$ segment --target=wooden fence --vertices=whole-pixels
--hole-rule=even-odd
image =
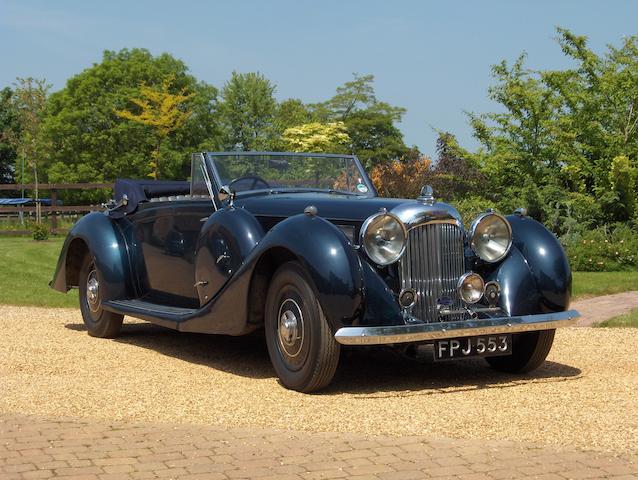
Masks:
[[[87,190],[108,188],[113,189],[113,183],[53,183],[51,184],[38,184],[38,192],[45,191],[50,191],[51,206],[44,206],[40,205],[40,212],[50,217],[51,223],[51,229],[53,233],[60,233],[58,230],[58,215],[64,213],[85,213],[96,210],[102,210],[102,205],[57,205],[60,190]],[[38,206],[34,205],[29,206],[19,205],[2,205],[0,208],[0,214],[5,215],[15,215],[36,213]],[[35,190],[35,184],[0,184],[0,192],[5,191],[17,191],[26,190],[31,191]],[[0,230],[0,235],[5,234],[30,234],[29,230]]]

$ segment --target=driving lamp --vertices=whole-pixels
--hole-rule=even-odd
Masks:
[[[382,266],[391,264],[397,261],[403,253],[406,245],[407,233],[406,229],[402,221],[394,215],[389,213],[379,213],[371,216],[365,221],[362,227],[360,235],[360,242],[368,257],[377,264]]]
[[[485,285],[481,276],[473,272],[469,272],[460,277],[457,286],[457,291],[461,299],[468,304],[473,304],[478,302],[483,296]]]
[[[492,263],[499,261],[505,257],[511,248],[512,240],[512,231],[509,222],[501,215],[491,212],[487,212],[478,216],[471,225],[470,232],[470,244],[472,249],[478,257],[487,262]]]

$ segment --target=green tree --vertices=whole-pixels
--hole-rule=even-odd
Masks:
[[[439,132],[436,145],[437,159],[431,169],[431,176],[430,181],[436,195],[448,201],[458,201],[466,198],[471,195],[475,195],[482,190],[486,181],[485,177],[476,166],[472,164],[472,158],[470,154],[460,147],[454,135],[447,132]],[[483,192],[480,203],[493,196],[488,192]]]
[[[615,193],[617,197],[615,204],[617,211],[615,216],[620,217],[632,218],[635,213],[636,199],[636,184],[637,170],[631,163],[627,156],[622,155],[614,158],[612,161],[609,174],[609,180],[611,187],[611,191]]]
[[[274,96],[275,86],[261,74],[252,72],[241,74],[233,71],[231,78],[224,86],[221,92],[220,114],[224,135],[224,148],[228,150],[240,150],[244,151],[265,150],[272,143],[274,133],[273,124],[277,108],[277,104]]]
[[[335,121],[342,121],[346,126],[347,132],[351,140],[349,147],[350,152],[356,154],[368,168],[380,163],[385,163],[403,156],[407,153],[408,148],[404,143],[402,134],[395,124],[400,121],[405,112],[404,108],[392,106],[386,103],[377,100],[374,89],[374,75],[368,75],[360,76],[354,73],[354,79],[337,88],[335,96],[323,103],[312,105],[314,117],[322,122]]]
[[[148,174],[149,153],[158,146],[155,132],[148,126],[120,118],[116,112],[130,106],[130,98],[141,98],[141,84],[154,89],[161,89],[162,81],[172,78],[171,93],[186,91],[194,94],[184,103],[184,108],[193,114],[161,144],[162,174],[164,178],[184,178],[188,175],[191,151],[202,149],[217,149],[221,146],[217,106],[217,89],[194,78],[184,63],[168,54],[154,56],[144,49],[125,49],[118,52],[105,51],[101,62],[70,78],[65,88],[50,96],[43,130],[50,143],[46,167],[48,179],[54,182],[94,182],[111,181],[118,177],[143,178]],[[82,200],[96,200],[104,198],[105,194],[96,193]]]
[[[475,136],[484,146],[489,154],[483,158],[485,170],[499,179],[499,186],[518,188],[528,183],[543,183],[549,172],[559,164],[561,150],[555,141],[556,123],[559,103],[554,92],[547,88],[534,72],[524,68],[525,55],[523,53],[511,67],[504,61],[492,68],[493,75],[498,83],[489,89],[489,97],[494,101],[499,103],[505,108],[505,112],[479,115],[470,114],[470,120],[473,127]]]
[[[358,76],[355,72],[353,80],[345,83],[344,85],[337,87],[335,95],[323,105],[326,111],[329,116],[344,121],[354,112],[361,109],[365,109],[377,102],[373,85],[374,79],[373,75]]]
[[[29,176],[24,175],[20,167],[20,182],[25,182],[26,178],[32,179],[35,184],[34,194],[36,199],[39,199],[39,191],[38,187],[40,179],[39,172],[41,161],[46,159],[46,144],[42,138],[42,121],[46,105],[48,92],[51,86],[43,79],[18,78],[14,84],[15,88],[11,98],[19,129],[6,132],[8,141],[14,147],[18,162],[23,166],[27,166]],[[40,204],[37,202],[36,219],[38,225],[41,221]]]
[[[8,86],[0,91],[0,183],[15,183],[14,175],[17,155],[14,145],[9,140],[10,138],[19,137],[19,125],[17,115],[12,101],[13,91]]]
[[[136,108],[136,113],[126,110],[117,110],[116,114],[121,117],[150,127],[154,133],[156,146],[151,154],[152,160],[148,163],[152,171],[147,175],[154,179],[159,179],[161,146],[171,133],[182,127],[193,112],[183,107],[193,95],[184,89],[176,93],[171,93],[172,78],[167,78],[162,83],[160,87],[155,89],[142,84],[140,88],[140,98],[131,98],[130,100]]]
[[[403,157],[409,150],[404,142],[402,133],[395,125],[390,115],[367,109],[352,113],[345,122],[347,132],[351,140],[349,150],[357,156],[368,169],[380,163],[387,163],[392,160]]]
[[[624,38],[620,47],[609,46],[604,54],[598,55],[589,48],[587,38],[559,28],[557,41],[564,54],[572,61],[573,67],[562,70],[532,70],[525,67],[525,56],[521,55],[513,65],[503,62],[493,67],[495,83],[489,90],[490,98],[504,107],[500,113],[470,114],[470,121],[481,147],[471,158],[489,179],[490,187],[503,209],[527,204],[534,215],[559,234],[566,234],[614,222],[623,222],[635,218],[636,212],[633,200],[638,192],[635,176],[638,160],[638,40],[634,37]]]

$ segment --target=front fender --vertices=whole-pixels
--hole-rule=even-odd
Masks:
[[[302,214],[288,218],[273,227],[260,243],[258,248],[260,256],[273,248],[285,249],[292,253],[302,265],[310,277],[327,321],[335,330],[345,324],[349,324],[359,315],[363,300],[363,274],[360,259],[356,251],[341,231],[331,223],[321,217]]]
[[[200,232],[196,248],[196,265],[195,274],[197,282],[197,292],[202,305],[216,294],[242,265],[251,254],[264,236],[263,228],[252,214],[243,209],[227,208],[218,211],[210,216]]]
[[[567,257],[562,247],[554,235],[540,223],[529,217],[511,214],[507,219],[512,227],[513,237],[513,247],[508,257],[487,276],[487,280],[496,280],[500,283],[502,291],[501,306],[510,315],[517,315],[566,311],[569,307],[571,295],[572,276]]]
[[[283,220],[268,231],[239,268],[216,295],[200,310],[200,314],[180,325],[180,330],[235,335],[240,335],[255,329],[258,324],[249,322],[249,312],[260,308],[258,304],[263,305],[267,289],[267,284],[258,287],[253,283],[260,265],[269,264],[269,259],[277,258],[279,262],[271,265],[270,275],[282,263],[293,258],[300,263],[307,273],[327,321],[334,331],[343,326],[351,323],[359,315],[363,300],[363,277],[361,265],[358,255],[343,233],[331,223],[319,217],[300,214]],[[257,289],[259,293],[251,297],[251,289]],[[282,261],[281,252],[286,253]]]
[[[72,287],[77,287],[77,278],[82,261],[87,252],[91,254],[101,275],[100,290],[105,300],[126,298],[131,291],[130,272],[127,248],[124,238],[117,224],[107,216],[98,212],[92,212],[80,219],[69,232],[64,242],[50,286],[56,290],[66,292]]]

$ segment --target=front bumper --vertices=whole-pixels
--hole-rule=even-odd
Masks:
[[[575,309],[566,311],[543,314],[466,320],[462,321],[403,325],[364,327],[342,327],[335,334],[335,338],[338,343],[345,345],[374,345],[429,341],[438,339],[499,334],[504,334],[555,329],[573,324],[580,315]]]

